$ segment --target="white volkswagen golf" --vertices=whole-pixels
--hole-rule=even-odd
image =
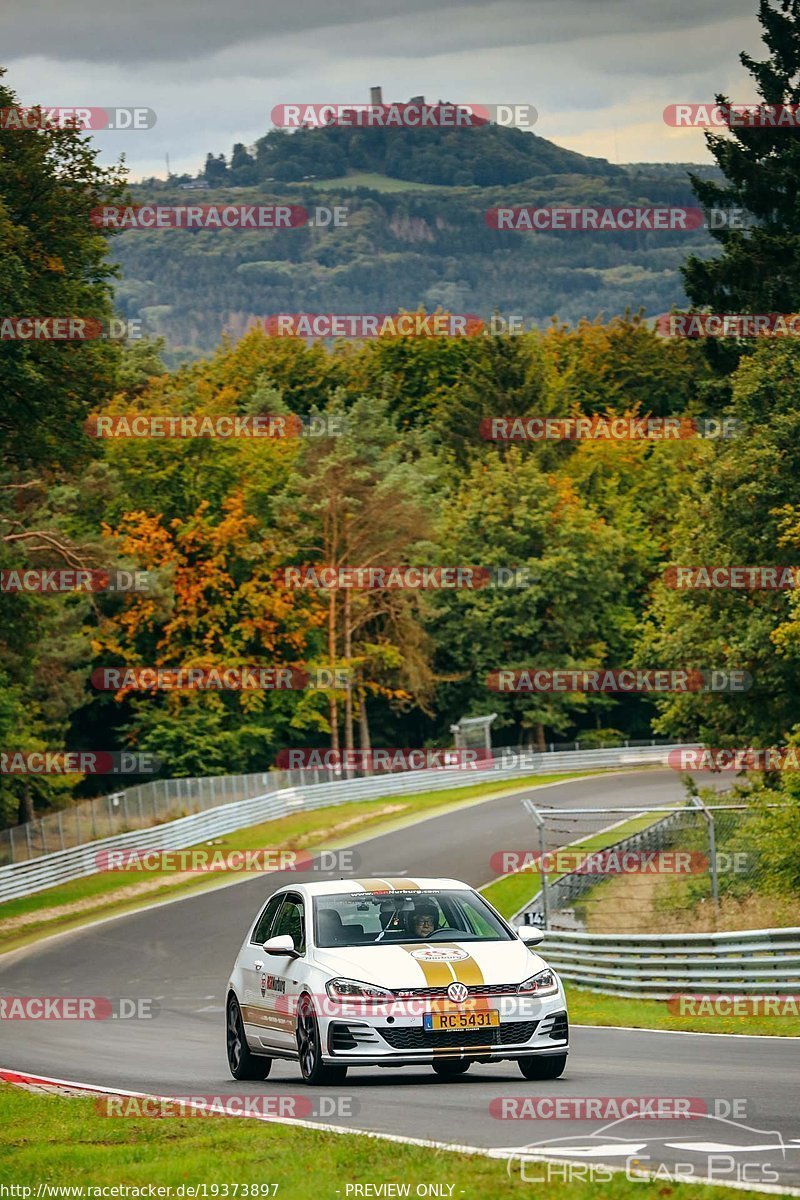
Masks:
[[[304,1080],[311,1084],[342,1082],[349,1066],[403,1066],[429,1064],[439,1076],[461,1075],[472,1063],[516,1060],[525,1079],[555,1079],[563,1073],[568,1051],[568,1022],[565,997],[558,975],[529,947],[542,939],[540,931],[528,927],[516,933],[478,892],[453,879],[371,879],[287,885],[274,894],[258,915],[239,952],[226,991],[226,1043],[230,1071],[235,1079],[266,1079],[274,1059],[298,1060]]]

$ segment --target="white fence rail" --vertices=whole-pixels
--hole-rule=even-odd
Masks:
[[[564,980],[598,992],[642,998],[667,999],[680,993],[755,995],[800,994],[800,928],[788,928],[701,934],[649,935],[632,934],[622,935],[547,932],[541,948],[543,955]]]
[[[671,747],[662,745],[578,751],[505,754],[511,765],[497,765],[471,770],[453,768],[407,771],[386,775],[292,787],[225,804],[146,829],[134,830],[0,867],[0,903],[98,872],[98,856],[116,849],[178,850],[302,809],[308,810],[360,800],[461,787],[484,782],[503,782],[530,775],[665,762]]]

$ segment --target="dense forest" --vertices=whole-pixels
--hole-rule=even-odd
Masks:
[[[156,343],[2,341],[0,570],[76,568],[146,571],[147,587],[124,592],[0,590],[0,745],[25,749],[131,748],[156,754],[164,776],[244,772],[269,767],[288,746],[446,746],[456,719],[496,712],[495,743],[533,746],[577,735],[589,744],[654,734],[702,739],[715,746],[782,743],[797,737],[800,612],[795,590],[675,590],[673,567],[708,564],[793,564],[800,547],[800,348],[790,337],[718,345],[661,337],[643,316],[617,301],[647,293],[654,308],[678,299],[670,281],[681,263],[687,303],[754,312],[798,307],[796,217],[774,209],[792,177],[792,146],[740,136],[717,149],[725,171],[693,180],[704,206],[739,203],[758,219],[751,230],[714,232],[714,254],[673,234],[554,235],[545,240],[489,230],[481,215],[493,202],[699,202],[667,174],[617,173],[593,174],[547,175],[530,184],[414,194],[355,192],[347,228],[260,233],[110,232],[89,220],[99,204],[120,204],[127,194],[122,172],[100,167],[88,138],[67,129],[1,137],[0,232],[4,312],[27,313],[47,306],[106,319],[115,310],[159,315],[177,335],[170,346]],[[397,337],[326,344],[245,329],[248,313],[323,308],[338,310],[519,311],[557,317],[519,336]],[[743,670],[753,680],[749,692],[663,694],[497,693],[486,684],[492,671],[527,667]],[[530,416],[677,417],[734,421],[735,437],[494,442],[481,435],[489,418]],[[96,686],[103,668],[341,668],[348,684],[336,690],[186,691]],[[454,589],[294,589],[286,585],[287,565],[356,566],[368,563],[516,569],[518,585]],[[288,437],[94,437],[97,417],[291,417]],[[99,780],[4,775],[0,779],[1,818],[8,823],[66,802]],[[588,294],[615,301],[613,314],[575,321]],[[164,355],[213,342],[215,349],[199,361],[165,363]],[[220,327],[233,313],[244,336],[219,342]],[[165,186],[166,203],[186,196]],[[0,104],[16,103],[3,85]]]

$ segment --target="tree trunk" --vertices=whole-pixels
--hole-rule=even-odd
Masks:
[[[367,773],[372,773],[371,758],[371,749],[370,734],[366,701],[366,689],[360,684],[358,691],[358,707],[360,748]]]
[[[351,672],[352,636],[351,603],[351,592],[349,588],[344,588],[344,655],[346,672],[344,725],[346,777],[351,778],[353,774],[354,748],[353,695]]]
[[[536,750],[542,753],[546,751],[545,731],[543,725],[539,723],[535,724]]]
[[[336,670],[336,591],[332,587],[329,592],[328,635],[328,650],[331,672]],[[329,718],[331,738],[331,749],[334,755],[334,763],[339,752],[338,704],[335,690],[332,686],[329,695]]]
[[[33,799],[29,781],[23,778],[21,791],[18,804],[18,824],[21,825],[34,820],[35,816]]]

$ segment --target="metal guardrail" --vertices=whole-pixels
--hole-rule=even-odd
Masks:
[[[547,932],[542,945],[542,954],[564,980],[601,993],[640,998],[667,999],[680,993],[771,995],[800,993],[800,927],[705,934],[643,935],[637,934],[617,935]]]
[[[219,775],[199,777],[160,778],[68,804],[64,807],[26,822],[0,830],[0,865],[28,860],[139,828],[143,829],[223,805],[290,788],[391,773],[392,769],[354,769],[343,774],[341,767],[326,766],[326,751],[320,750],[320,765],[287,769],[270,769],[242,775]],[[502,768],[523,754],[529,762],[542,758],[542,752],[522,750],[518,747],[501,747],[492,749],[490,759],[480,762],[480,769]],[[550,743],[543,753],[587,749],[576,742]],[[646,742],[625,740],[624,748],[634,750],[642,746],[671,745],[667,740],[650,739]]]
[[[239,800],[145,829],[136,829],[24,861],[0,866],[0,903],[98,872],[98,855],[115,849],[178,850],[302,809],[308,810],[355,801],[462,787],[491,780],[500,782],[524,776],[564,771],[665,762],[671,746],[662,745],[594,750],[535,753],[505,752],[512,765],[476,764],[475,769],[453,768],[419,770],[287,788]]]

